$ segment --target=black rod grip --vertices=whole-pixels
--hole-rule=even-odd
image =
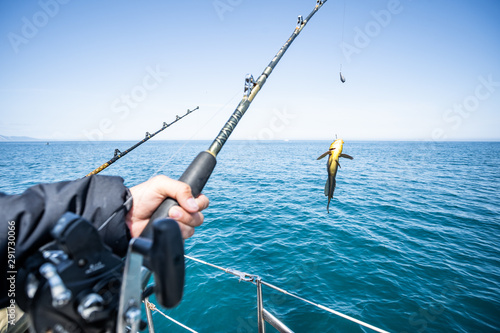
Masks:
[[[150,260],[155,279],[155,292],[157,301],[164,307],[171,308],[177,305],[182,299],[185,276],[184,245],[180,229],[178,223],[172,219],[159,219],[154,221],[153,226],[154,232],[152,246],[150,254]]]
[[[216,158],[210,152],[204,151],[199,153],[182,175],[179,180],[191,186],[193,197],[199,196],[215,167],[216,163]],[[154,221],[160,218],[165,218],[169,217],[168,213],[171,208],[179,204],[172,198],[167,198],[157,209],[152,215],[148,224],[142,232],[141,237],[152,239],[153,237],[153,230],[152,225]]]

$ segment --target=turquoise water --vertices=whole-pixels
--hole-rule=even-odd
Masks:
[[[259,275],[263,280],[310,300],[392,332],[499,332],[500,326],[500,143],[472,142],[345,142],[344,152],[354,157],[352,161],[343,159],[337,178],[337,189],[330,205],[330,215],[326,211],[326,198],[323,193],[326,177],[325,160],[315,161],[332,142],[257,142],[229,141],[219,155],[217,168],[203,191],[212,201],[205,213],[205,222],[185,244],[187,254],[217,265]],[[176,309],[164,311],[172,317],[200,332],[257,332],[256,287],[222,271],[188,260],[184,299]],[[49,145],[42,143],[0,143],[0,191],[17,194],[33,184],[81,177],[112,157],[114,148],[125,149],[134,142],[56,142]],[[199,151],[208,148],[210,142],[168,142],[155,141],[147,143],[115,163],[103,173],[122,175],[130,187],[160,172],[177,179]],[[264,307],[296,332],[369,332],[358,325],[264,286]],[[157,331],[188,332],[155,314]]]

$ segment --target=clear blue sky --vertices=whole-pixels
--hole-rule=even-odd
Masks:
[[[199,110],[160,135],[159,139],[213,139],[241,99],[245,74],[252,73],[256,79],[295,28],[297,14],[308,15],[316,1],[258,0],[154,1],[104,1],[43,0],[39,1],[0,1],[0,136],[28,136],[50,140],[138,140],[148,131],[154,131],[188,109],[200,106]],[[459,1],[401,0],[329,0],[310,22],[285,55],[233,134],[232,139],[333,139],[336,133],[345,140],[375,139],[414,140],[500,140],[500,0]],[[347,83],[342,84],[339,79],[340,64]]]

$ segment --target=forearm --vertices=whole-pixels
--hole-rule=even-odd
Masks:
[[[130,195],[121,178],[105,176],[94,176],[74,181],[38,185],[30,188],[20,195],[0,197],[0,256],[2,271],[0,272],[1,304],[6,301],[6,277],[7,267],[9,256],[13,252],[8,247],[10,226],[10,234],[15,237],[15,256],[16,271],[27,257],[52,240],[50,233],[52,228],[58,220],[65,212],[69,211],[80,215],[92,223],[98,228],[102,226],[99,232],[105,243],[109,246],[119,255],[125,255],[130,234],[125,222],[125,216],[131,205],[123,205]]]

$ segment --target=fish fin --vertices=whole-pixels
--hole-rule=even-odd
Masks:
[[[340,169],[341,167],[341,166],[338,160],[337,164],[339,167]]]
[[[317,158],[317,160],[319,160],[332,153],[330,152],[332,151],[328,151],[326,152]]]
[[[349,155],[345,154],[341,154],[340,157],[347,158],[351,160],[353,160],[353,157]]]

